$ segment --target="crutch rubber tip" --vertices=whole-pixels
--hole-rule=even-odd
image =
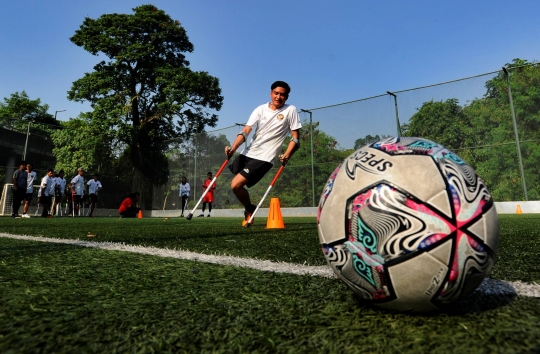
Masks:
[[[189,216],[186,217],[187,220],[191,220],[193,216],[193,214],[191,213],[187,215]]]

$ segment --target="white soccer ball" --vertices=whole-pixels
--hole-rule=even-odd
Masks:
[[[358,149],[341,163],[331,175],[321,196],[318,208],[318,232],[324,255],[337,276],[345,282],[356,294],[378,306],[391,310],[424,312],[439,309],[462,299],[477,288],[492,268],[499,238],[499,223],[494,203],[484,183],[471,167],[455,154],[441,145],[426,139],[407,137],[385,139]]]

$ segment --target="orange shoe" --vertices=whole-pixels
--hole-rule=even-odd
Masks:
[[[243,221],[242,222],[242,226],[245,227],[248,222],[251,218],[252,215],[256,208],[256,206],[254,205],[252,205],[251,211],[249,211],[245,210],[244,213],[245,216]],[[250,226],[253,225],[254,221],[254,217],[249,224]]]

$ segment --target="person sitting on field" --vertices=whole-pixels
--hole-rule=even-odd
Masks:
[[[211,217],[212,204],[214,201],[214,191],[216,188],[216,183],[214,183],[208,192],[207,192],[202,201],[202,213],[197,217],[204,217],[204,212],[206,208],[206,204],[208,203],[208,213],[207,217]],[[204,192],[208,187],[212,181],[213,177],[212,176],[212,172],[208,172],[207,175],[207,179],[203,182],[202,187]]]
[[[138,192],[134,192],[129,195],[129,197],[124,200],[121,204],[118,211],[122,218],[133,218],[137,217],[139,212],[141,209],[137,207],[137,202],[138,204],[140,194]]]

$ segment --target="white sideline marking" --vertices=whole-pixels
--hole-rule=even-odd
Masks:
[[[186,260],[197,261],[214,264],[242,267],[263,271],[301,275],[306,275],[319,276],[329,278],[334,278],[335,276],[332,270],[327,266],[310,266],[298,264],[245,258],[230,256],[210,255],[180,250],[132,245],[122,243],[85,241],[77,239],[64,239],[35,236],[17,235],[4,233],[0,233],[0,237],[23,240],[64,244],[114,251],[120,251]],[[516,295],[530,297],[540,297],[540,284],[533,283],[529,284],[518,281],[514,282],[510,282],[486,278],[477,290],[485,294],[502,295]]]

